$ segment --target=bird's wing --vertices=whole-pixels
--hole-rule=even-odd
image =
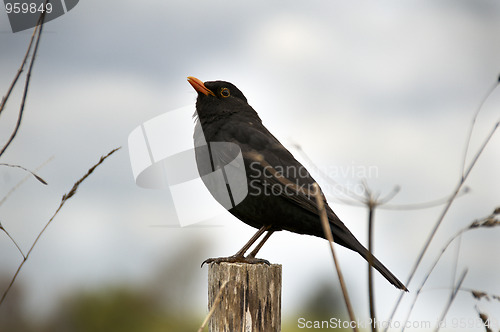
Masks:
[[[247,168],[258,172],[262,181],[267,181],[270,186],[281,186],[284,192],[289,194],[283,197],[306,210],[314,214],[318,215],[318,208],[313,187],[315,181],[305,167],[299,162],[292,155],[261,123],[249,125],[232,126],[221,131],[225,135],[224,140],[236,143],[240,146]],[[338,219],[330,207],[326,204],[326,200],[322,194],[328,214],[330,218]],[[232,129],[230,128],[238,128],[238,130]],[[248,167],[251,163],[252,167]]]

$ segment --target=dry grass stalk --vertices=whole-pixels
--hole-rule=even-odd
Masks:
[[[3,226],[0,221],[0,230],[2,230],[9,238],[14,244],[25,260],[26,257],[23,252],[19,245],[17,243],[14,239]]]
[[[500,301],[500,296],[487,293],[487,292],[477,290],[469,289],[463,289],[461,290],[466,290],[471,292],[472,296],[478,301],[482,301],[480,300],[484,299],[487,301],[493,300]],[[492,325],[492,319],[485,313],[478,308],[478,305],[476,305],[475,308],[478,314],[480,319],[484,325],[486,331],[489,332],[493,332]]]
[[[11,188],[0,201],[0,206],[2,206],[8,198],[11,195],[26,181],[31,177],[31,174],[28,174]],[[37,172],[55,158],[52,156],[40,165],[33,171],[35,172],[29,172],[32,173]]]
[[[469,289],[462,289],[462,290],[471,292],[472,296],[477,300],[480,300],[484,298],[484,299],[488,301],[492,300],[500,302],[500,295],[491,294],[486,292],[477,290]]]
[[[492,214],[478,221],[475,221],[468,226],[464,228],[459,231],[453,236],[450,239],[445,245],[438,256],[434,261],[417,290],[414,298],[411,304],[405,320],[405,323],[409,321],[409,318],[419,296],[423,288],[434,269],[437,265],[444,253],[452,243],[464,233],[470,230],[479,228],[483,227],[487,227],[500,226],[500,220],[496,219],[500,209],[496,208]]]
[[[497,81],[491,90],[490,89],[486,96],[480,104],[475,113],[470,128],[470,133],[466,140],[465,151],[465,155],[463,161],[461,176],[455,189],[449,200],[438,218],[425,243],[410,273],[406,283],[407,287],[412,280],[421,262],[441,224],[448,212],[452,204],[458,196],[468,177],[491,139],[500,125],[500,121],[496,122],[490,132],[486,136],[482,144],[470,162],[467,168],[465,166],[466,161],[471,138],[476,119],[484,103],[489,97],[494,90],[498,87],[500,81]],[[392,311],[388,321],[392,321],[402,299],[405,294],[403,291],[398,298]],[[383,331],[385,332],[388,330],[388,326]]]
[[[469,270],[465,269],[456,285],[451,294],[448,302],[444,309],[442,314],[438,322],[436,329],[434,330],[435,332],[439,331],[440,327],[442,326],[442,322],[443,322],[450,307],[457,295],[466,276]],[[403,325],[404,326],[407,324]]]
[[[215,310],[220,302],[222,298],[223,292],[225,288],[229,281],[227,279],[221,286],[214,302],[209,312],[205,318],[202,324],[198,330],[197,332],[202,332],[205,327],[213,314],[214,314]]]
[[[337,201],[343,204],[354,206],[367,207],[366,197],[360,196],[345,186],[336,181],[329,175],[322,171],[321,168],[316,165],[302,148],[300,145],[295,143],[294,146],[311,167],[313,169],[326,181],[332,184],[331,188],[339,188],[338,192],[348,197],[347,199],[343,198],[329,196],[329,200],[333,201]],[[444,197],[428,201],[418,203],[396,204],[387,204],[388,199],[386,198],[384,203],[378,203],[377,208],[389,210],[417,210],[430,208],[446,204],[452,196],[448,195]],[[470,190],[465,185],[457,197],[467,194]],[[392,192],[395,194],[401,189],[397,185]],[[327,197],[328,193],[326,193]]]
[[[257,153],[252,153],[247,156],[250,157],[263,165],[273,176],[277,180],[282,184],[294,189],[298,193],[309,196],[314,195],[317,203],[319,215],[325,235],[329,243],[336,270],[337,272],[343,295],[345,301],[349,316],[352,322],[356,322],[355,317],[341,270],[336,257],[333,245],[334,242],[330,226],[328,220],[324,203],[324,197],[317,183],[313,183],[313,190],[308,190],[298,186],[289,180],[280,173],[265,160],[261,154]],[[358,331],[355,323],[352,328],[355,332]]]
[[[328,240],[330,247],[335,266],[337,272],[343,295],[348,312],[351,322],[356,322],[356,321],[345,283],[340,267],[337,260],[333,245],[333,241],[334,242],[330,226],[328,220],[324,203],[324,197],[317,183],[314,183],[313,187],[316,195],[315,195],[321,222],[322,224],[325,235]],[[352,327],[353,331],[358,331],[356,324],[353,324]]]
[[[385,204],[391,200],[399,192],[399,188],[397,185],[384,199],[379,199],[379,194],[374,194],[368,186],[365,180],[363,184],[366,198],[363,201],[368,209],[368,250],[369,254],[368,261],[369,265],[368,272],[368,290],[370,319],[372,320],[371,329],[373,332],[377,331],[374,293],[373,276],[373,237],[374,219],[375,209],[380,206]]]
[[[7,164],[5,163],[0,163],[0,166],[5,166],[15,168],[19,168],[29,173],[34,177],[40,182],[45,185],[47,185],[47,182],[42,178],[36,174],[32,171],[30,171],[30,170],[18,165]]]
[[[478,314],[481,321],[483,322],[486,332],[493,332],[493,331],[490,327],[491,322],[490,319],[487,314],[483,313],[478,310]]]
[[[489,295],[485,292],[473,290],[472,289],[471,293],[475,299],[480,300],[483,298],[484,298],[489,301],[490,299]]]
[[[0,306],[1,306],[15,281],[22,268],[28,259],[31,253],[35,247],[42,235],[65,204],[76,193],[79,186],[87,177],[91,175],[96,168],[100,165],[110,156],[121,148],[115,148],[106,155],[101,157],[99,161],[87,171],[87,173],[78,180],[74,184],[68,193],[64,194],[61,200],[60,204],[52,216],[38,235],[32,244],[29,250],[20,264],[11,281],[7,288],[4,292],[0,300]]]
[[[33,38],[37,32],[37,36],[34,48],[26,78],[25,84],[17,121],[16,126],[14,130],[6,143],[0,152],[0,156],[4,155],[3,154],[10,145],[17,134],[21,124],[24,110],[24,108],[27,97],[31,75],[32,70],[34,65],[39,44],[43,28],[43,24],[45,16],[45,10],[41,14],[33,33],[32,37],[30,41],[29,46],[24,59],[18,71],[18,73],[15,77],[10,87],[6,96],[4,97],[0,106],[0,114],[3,109],[6,103],[11,92],[14,87],[21,72],[25,64],[30,50],[32,46]],[[47,4],[48,0],[44,3]]]
[[[34,30],[32,35],[26,52],[22,62],[12,82],[7,91],[6,96],[2,97],[2,101],[0,103],[0,115],[4,109],[7,102],[22,72],[25,65],[31,49],[33,44],[34,39],[38,32],[38,28],[41,26],[37,25]]]

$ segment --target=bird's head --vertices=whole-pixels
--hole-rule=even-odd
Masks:
[[[188,76],[188,81],[198,93],[198,100],[218,100],[221,102],[230,102],[235,99],[238,99],[246,103],[247,101],[246,97],[243,94],[236,86],[229,82],[221,81],[208,81],[204,83],[200,80],[194,77]]]
[[[207,118],[217,115],[239,113],[247,111],[252,108],[248,105],[246,97],[236,86],[231,83],[223,81],[211,81],[203,82],[195,77],[189,76],[187,80],[197,92],[198,94],[196,105],[197,114],[200,119]]]

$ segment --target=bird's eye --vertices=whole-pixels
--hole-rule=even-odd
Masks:
[[[225,98],[226,98],[230,96],[230,92],[228,88],[222,88],[220,92],[221,96]]]

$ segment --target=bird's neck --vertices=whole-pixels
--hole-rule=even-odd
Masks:
[[[215,112],[211,114],[204,113],[202,117],[198,117],[199,124],[200,124],[206,139],[211,141],[220,139],[219,134],[220,131],[224,131],[224,127],[231,126],[237,127],[238,125],[250,123],[257,124],[263,123],[255,112],[235,111],[228,110],[224,112]]]

